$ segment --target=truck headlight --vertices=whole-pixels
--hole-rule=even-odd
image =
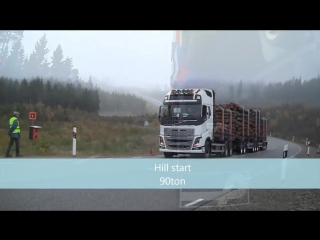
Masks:
[[[161,147],[165,145],[164,142],[163,138],[161,137],[159,137],[159,144]]]
[[[193,146],[195,147],[199,147],[201,137],[199,137],[195,139]]]

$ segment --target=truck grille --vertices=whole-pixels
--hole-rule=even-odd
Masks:
[[[167,149],[174,150],[190,150],[192,146],[194,135],[194,129],[179,129],[165,128],[164,131],[164,140],[167,147]]]

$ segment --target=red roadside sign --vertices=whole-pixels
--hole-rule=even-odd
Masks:
[[[36,120],[37,114],[36,112],[29,112],[29,120]]]

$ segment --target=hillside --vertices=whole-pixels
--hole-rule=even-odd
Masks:
[[[110,92],[105,91],[93,86],[89,88],[83,86],[79,83],[71,84],[73,83],[45,80],[39,78],[33,79],[29,81],[25,79],[21,81],[4,78],[0,78],[0,100],[1,104],[0,109],[0,116],[7,114],[11,114],[13,108],[19,111],[23,114],[29,112],[31,104],[35,111],[40,111],[39,116],[41,120],[46,119],[50,121],[53,116],[51,116],[50,111],[54,108],[61,108],[66,109],[68,108],[76,110],[76,109],[93,113],[99,113],[102,115],[108,114],[109,115],[132,115],[134,116],[149,113],[148,105],[145,100],[132,94],[118,93],[114,91]],[[55,116],[55,120],[66,120],[66,119]]]
[[[100,154],[114,156],[118,155],[147,154],[151,148],[155,149],[157,145],[158,124],[156,114],[150,114],[152,106],[133,94],[126,94],[114,92],[108,92],[95,88],[90,89],[68,83],[45,81],[39,78],[29,81],[25,80],[19,81],[0,77],[0,133],[2,137],[0,141],[0,151],[4,153],[9,140],[6,131],[8,122],[14,110],[20,111],[21,135],[21,153],[26,156],[40,155],[45,156],[70,156],[72,147],[72,128],[76,125],[78,134],[77,141],[77,156],[88,156]],[[30,141],[28,131],[32,122],[28,120],[28,115],[31,110],[37,112],[37,120],[32,124],[42,126],[38,141]],[[149,122],[149,126],[144,126],[145,121]]]
[[[295,135],[295,142],[305,143],[305,139],[307,138],[311,141],[311,145],[317,148],[320,144],[320,108],[312,106],[305,104],[280,104],[261,109],[263,114],[268,118],[268,135],[271,131],[273,137],[277,137],[291,141]]]

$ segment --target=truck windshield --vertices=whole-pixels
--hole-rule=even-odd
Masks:
[[[189,103],[183,103],[175,102],[173,103],[167,103],[163,105],[162,110],[162,117],[178,118],[187,119],[193,119],[200,118],[201,114],[201,104]]]

